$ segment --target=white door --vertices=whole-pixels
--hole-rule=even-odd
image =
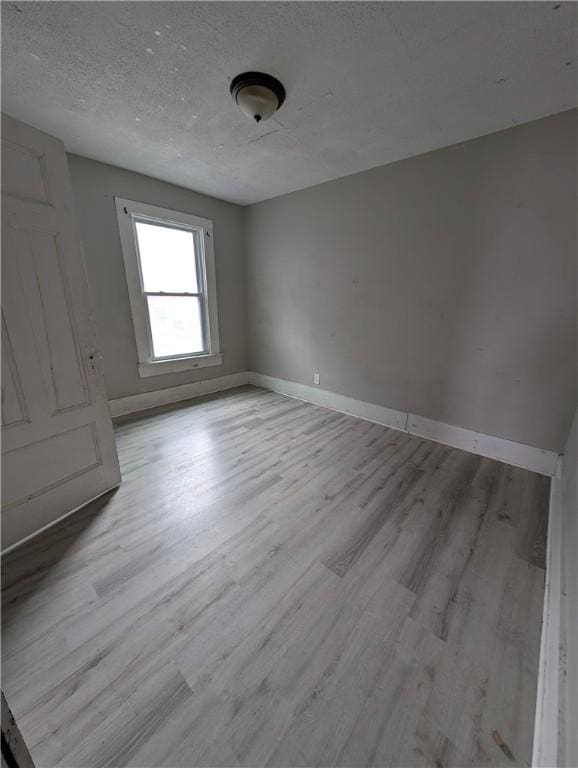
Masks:
[[[83,257],[75,224],[71,186],[63,142],[2,115],[2,540],[3,550],[120,483],[120,473],[110,413],[102,376]]]

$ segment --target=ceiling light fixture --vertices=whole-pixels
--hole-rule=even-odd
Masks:
[[[257,72],[246,72],[235,77],[230,86],[230,92],[235,102],[244,114],[258,122],[270,118],[282,105],[285,99],[286,92],[284,87],[277,79],[270,75]]]

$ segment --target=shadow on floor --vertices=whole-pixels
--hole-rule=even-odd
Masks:
[[[44,581],[53,575],[59,563],[77,543],[108,507],[119,488],[115,488],[89,503],[69,517],[65,518],[34,538],[2,556],[2,612],[5,619],[8,612],[12,614],[33,593],[41,588]],[[18,598],[10,598],[11,587],[18,584]]]

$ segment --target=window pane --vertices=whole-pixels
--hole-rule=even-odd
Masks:
[[[144,290],[152,292],[178,292],[197,293],[197,276],[195,262],[195,250],[193,234],[189,231],[136,221],[136,226]]]
[[[200,305],[199,297],[147,296],[154,355],[156,358],[204,352]]]

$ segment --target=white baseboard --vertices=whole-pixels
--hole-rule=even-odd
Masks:
[[[249,372],[249,383],[254,385],[338,411],[451,446],[545,475],[551,476],[555,475],[558,457],[556,453],[432,420],[409,413],[403,412],[358,400],[316,387],[297,383],[258,373]]]
[[[531,446],[510,441],[506,439],[493,436],[436,421],[409,413],[408,426],[409,433],[468,451],[472,453],[494,459],[544,475],[553,476],[556,471],[558,454]]]
[[[385,407],[361,401],[342,395],[315,387],[285,380],[257,373],[249,372],[249,379],[250,384],[283,394],[366,420],[404,431],[406,430],[407,414]]]
[[[428,439],[552,477],[555,473],[558,457],[555,452],[545,450],[425,418],[417,415],[366,402],[316,387],[273,377],[254,372],[241,372],[220,377],[115,399],[109,401],[113,418],[245,385],[248,383],[295,398]]]
[[[212,393],[226,390],[245,385],[249,382],[249,373],[245,371],[200,381],[110,400],[109,403],[112,417],[114,418],[152,408],[191,399]]]
[[[560,458],[559,467],[551,482],[547,545],[546,575],[535,722],[532,766],[536,768],[551,768],[555,766],[573,767],[578,765],[578,645],[578,567],[576,554],[578,550],[578,413],[577,409],[564,453]]]
[[[552,768],[558,765],[559,722],[560,635],[562,586],[562,519],[563,515],[561,487],[561,479],[559,475],[551,480],[547,541],[546,572],[536,707],[535,716],[532,767],[537,768]]]

